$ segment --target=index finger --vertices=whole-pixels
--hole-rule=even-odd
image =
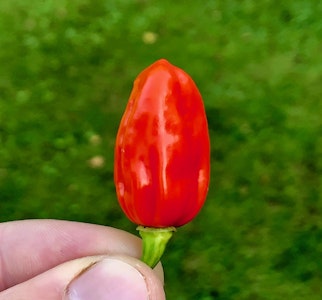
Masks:
[[[133,235],[118,229],[97,225],[67,221],[51,220],[25,220],[21,221],[8,222],[0,224],[0,291],[29,279],[64,262],[85,256],[89,256],[105,254],[122,254],[138,258],[141,253],[141,244],[140,239]]]

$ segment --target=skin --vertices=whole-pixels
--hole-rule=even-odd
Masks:
[[[135,236],[123,231],[114,228],[90,224],[53,220],[24,220],[4,223],[0,224],[0,300],[48,299],[59,300],[63,299],[66,288],[73,279],[97,262],[107,257],[113,257],[131,265],[141,272],[146,280],[147,287],[151,294],[151,299],[161,300],[165,299],[163,288],[163,271],[160,264],[153,270],[137,259],[141,256],[141,240]]]

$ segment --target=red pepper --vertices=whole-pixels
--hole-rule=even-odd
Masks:
[[[179,227],[192,220],[203,206],[208,189],[210,166],[210,147],[207,121],[202,98],[195,84],[189,75],[179,68],[172,65],[164,59],[160,59],[144,70],[137,77],[124,114],[121,121],[116,139],[114,177],[118,199],[123,210],[129,219],[136,224],[156,228],[165,228],[170,226]]]

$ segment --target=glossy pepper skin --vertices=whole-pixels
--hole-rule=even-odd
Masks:
[[[203,206],[208,191],[210,167],[210,147],[207,120],[201,94],[189,75],[179,68],[174,66],[164,59],[160,59],[141,72],[134,82],[134,86],[120,124],[116,140],[115,153],[114,176],[118,200],[124,212],[131,221],[139,225],[160,228],[173,226],[178,227],[187,223],[193,219]]]

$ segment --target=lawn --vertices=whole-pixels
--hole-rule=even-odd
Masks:
[[[319,300],[322,294],[322,63],[322,2],[311,0],[262,1],[248,0],[211,1],[95,0],[13,0],[0,2],[0,221],[33,218],[56,218],[109,225],[135,233],[135,226],[126,219],[117,203],[113,180],[113,151],[116,132],[136,75],[155,60],[164,58],[187,71],[195,80],[203,96],[209,122],[212,149],[211,184],[206,205],[194,221],[178,230],[163,258],[168,299],[233,300]]]

